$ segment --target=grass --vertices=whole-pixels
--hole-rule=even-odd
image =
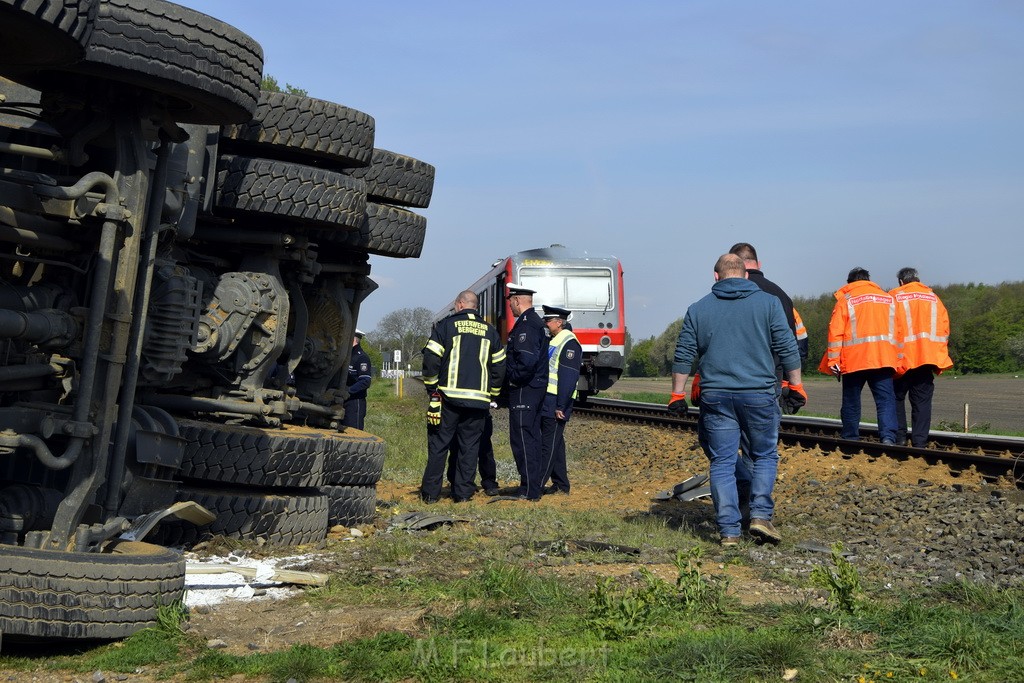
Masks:
[[[815,573],[826,599],[812,604],[744,604],[727,594],[729,564],[753,562],[745,555],[725,564],[705,558],[710,542],[667,526],[661,518],[642,515],[626,518],[611,511],[487,506],[469,513],[472,523],[443,526],[429,532],[371,534],[360,541],[326,548],[345,566],[325,587],[308,590],[302,598],[319,610],[344,610],[349,607],[416,608],[424,613],[414,629],[348,640],[324,648],[301,644],[282,651],[235,655],[212,649],[182,626],[185,615],[172,605],[161,611],[160,624],[119,643],[45,651],[4,649],[0,663],[3,672],[62,671],[69,680],[101,669],[109,679],[142,669],[155,678],[174,681],[244,680],[295,681],[779,681],[788,675],[798,681],[1017,681],[1024,666],[1024,588],[1001,590],[962,582],[906,596],[882,591],[837,553],[819,558]],[[414,393],[398,400],[378,381],[373,390],[367,428],[388,440],[388,475],[418,482],[425,456],[422,413],[425,397]],[[617,552],[573,552],[557,543],[570,539],[604,540],[644,549],[640,558]],[[770,566],[751,566],[773,579]]]

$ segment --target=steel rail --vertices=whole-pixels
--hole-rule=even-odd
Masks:
[[[882,444],[878,438],[877,425],[872,423],[860,423],[861,440],[842,439],[841,434],[841,421],[837,419],[794,415],[782,416],[779,438],[785,445],[838,451],[849,455],[876,458],[884,455],[898,459],[921,458],[931,465],[944,465],[958,472],[973,467],[986,479],[992,481],[1006,477],[1012,478],[1018,488],[1024,488],[1024,438],[993,435],[959,434],[954,432],[931,431],[928,448],[899,445]],[[575,405],[574,412],[602,419],[696,431],[698,410],[690,406],[685,417],[672,416],[664,405],[591,397]]]

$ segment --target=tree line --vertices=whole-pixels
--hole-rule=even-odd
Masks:
[[[953,372],[958,374],[981,373],[1003,373],[1024,370],[1024,282],[1010,282],[996,285],[974,284],[957,284],[933,288],[948,309],[951,322],[949,353],[954,362]],[[625,374],[644,378],[670,375],[676,342],[683,322],[679,317],[659,335],[635,342],[627,333],[627,356]],[[828,324],[835,301],[833,294],[828,293],[815,297],[794,297],[794,306],[799,311],[808,332],[809,354],[804,369],[815,371],[826,347]]]

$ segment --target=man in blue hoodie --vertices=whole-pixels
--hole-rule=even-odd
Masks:
[[[735,474],[741,436],[749,443],[752,468],[749,533],[766,542],[778,543],[782,537],[773,525],[774,503],[772,496],[778,465],[777,441],[781,413],[776,398],[775,353],[787,375],[791,392],[806,401],[796,340],[779,299],[748,280],[743,260],[735,254],[725,254],[717,260],[712,292],[688,307],[677,343],[673,366],[673,391],[668,410],[673,413],[686,412],[685,386],[693,366],[701,377],[700,424],[701,443],[710,462],[711,489],[722,546],[737,545],[742,530]]]

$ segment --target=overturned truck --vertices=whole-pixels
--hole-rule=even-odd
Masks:
[[[375,148],[375,121],[367,114],[333,103],[287,93],[261,92],[262,50],[255,40],[217,19],[163,0],[0,0],[0,637],[7,639],[120,638],[155,622],[159,608],[182,598],[185,562],[171,547],[210,533],[284,544],[322,540],[331,524],[356,524],[372,518],[385,446],[377,436],[342,427],[348,360],[360,305],[376,286],[370,278],[369,256],[419,257],[427,221],[411,209],[428,207],[435,169],[411,157]]]

